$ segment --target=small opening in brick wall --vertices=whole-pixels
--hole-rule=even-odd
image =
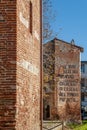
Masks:
[[[59,51],[62,52],[62,50]]]
[[[32,17],[33,19],[32,15],[33,11],[32,10],[32,2],[30,0],[29,7],[29,11],[30,9],[29,14],[29,21],[30,25],[29,28],[31,35],[32,33],[32,27],[33,29],[32,24],[33,26],[32,21],[33,23]]]

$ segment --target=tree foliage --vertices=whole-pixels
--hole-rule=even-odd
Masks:
[[[54,19],[54,13],[52,9],[52,4],[51,0],[42,0],[43,6],[43,42],[44,42],[49,39],[51,38],[49,37],[51,37],[53,33],[53,28],[52,30],[51,24]]]

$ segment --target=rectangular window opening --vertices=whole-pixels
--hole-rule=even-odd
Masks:
[[[29,21],[30,25],[29,27],[31,28],[29,29],[31,34],[32,34],[32,21],[33,23],[32,16],[32,12],[33,14],[32,9],[32,3],[31,0],[29,6],[30,4],[30,13],[29,11],[30,18],[29,16],[30,20],[29,19],[30,23]]]
[[[85,65],[83,63],[81,66],[81,72],[84,73],[85,73]]]

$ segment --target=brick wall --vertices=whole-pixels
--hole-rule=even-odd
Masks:
[[[36,0],[32,0],[32,33],[31,35],[30,30],[29,7],[29,1],[23,0],[18,0],[17,5],[17,114],[17,122],[16,126],[18,130],[25,130],[23,129],[30,130],[39,130],[40,128],[40,1],[38,0],[36,3]],[[21,4],[18,3],[22,2],[21,3]],[[21,127],[22,125],[22,129]]]
[[[80,72],[80,53],[82,50],[82,48],[80,47],[74,46],[76,45],[69,44],[66,42],[59,40],[55,40],[55,80],[56,78],[55,82],[57,90],[57,95],[56,93],[57,98],[57,102],[58,114],[61,119],[70,120],[80,120],[81,118],[81,103],[80,105],[81,99],[81,90],[80,83],[81,79]]]
[[[0,3],[0,129],[3,130],[14,130],[15,124],[16,105],[16,1],[14,0],[13,1],[7,0],[1,0]]]
[[[0,129],[5,130],[39,130],[41,129],[40,124],[41,126],[40,113],[40,102],[41,104],[40,95],[41,90],[40,81],[40,44],[41,40],[40,35],[40,0],[36,1],[37,0],[31,0],[32,8],[31,7],[32,15],[32,34],[30,31],[30,1],[26,0],[1,0],[0,3]]]

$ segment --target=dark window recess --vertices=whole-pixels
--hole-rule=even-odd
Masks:
[[[30,13],[29,11],[30,17],[28,18],[30,18],[29,22],[30,26],[29,25],[30,30],[29,28],[31,35],[32,33],[32,21],[33,23],[32,16],[32,12],[33,14],[32,9],[32,2],[30,0]]]
[[[81,87],[85,87],[85,79],[83,77],[81,80]]]
[[[84,101],[84,94],[81,95],[81,100]]]
[[[85,73],[85,64],[81,64],[81,72],[84,73]]]
[[[49,118],[50,116],[50,107],[51,106],[47,105],[46,112],[46,118]]]

